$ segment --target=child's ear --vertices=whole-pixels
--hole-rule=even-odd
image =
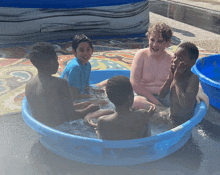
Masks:
[[[76,56],[76,52],[73,48],[72,50],[72,54]]]

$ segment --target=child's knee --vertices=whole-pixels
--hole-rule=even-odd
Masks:
[[[148,110],[152,104],[149,102],[148,102],[146,98],[141,96],[136,96],[135,95],[133,104],[132,108],[137,109],[144,109]]]

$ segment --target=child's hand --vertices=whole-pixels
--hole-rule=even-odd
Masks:
[[[173,74],[172,67],[171,67],[169,72],[168,79],[173,80],[174,76]]]
[[[93,104],[101,106],[107,105],[108,103],[108,101],[106,100],[94,100]]]
[[[90,113],[91,111],[91,113],[96,111],[100,109],[99,105],[92,104],[88,106],[89,110]]]
[[[177,79],[184,73],[188,66],[186,65],[182,62],[180,62],[176,69],[175,73],[174,74],[174,79]]]
[[[171,61],[171,65],[169,71],[168,79],[169,79],[173,80],[174,76],[175,69],[173,68],[174,62],[173,64],[174,60],[173,58]]]
[[[148,115],[152,116],[154,113],[156,109],[156,106],[155,105],[151,105],[149,110],[147,111]]]
[[[91,113],[87,114],[87,115],[83,120],[84,124],[89,126],[96,127],[97,127],[97,124],[94,124],[92,120],[94,118],[92,114]]]

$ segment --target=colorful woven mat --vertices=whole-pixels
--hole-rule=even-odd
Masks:
[[[31,64],[28,58],[27,58],[30,51],[31,46],[24,47],[16,47],[6,48],[0,49],[0,116],[6,114],[17,112],[21,112],[21,107],[22,101],[25,95],[24,91],[26,83],[31,79],[37,75],[37,71],[35,67]],[[99,40],[93,41],[94,45],[94,52],[90,61],[93,70],[118,69],[130,69],[133,58],[135,54],[138,49],[146,47],[147,40],[144,38],[140,39],[136,38],[137,39],[105,40]],[[70,60],[74,58],[74,55],[71,55],[71,43],[64,43],[60,44],[53,44],[57,52],[60,65],[57,74],[54,76],[60,76],[66,66]],[[200,48],[200,57],[207,56],[211,54]],[[173,52],[178,48],[174,40],[173,45],[167,49],[172,52]],[[70,55],[63,55],[64,52]]]

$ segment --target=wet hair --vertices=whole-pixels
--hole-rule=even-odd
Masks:
[[[53,59],[57,59],[57,55],[52,44],[44,42],[39,42],[33,45],[30,53],[29,56],[31,63],[38,69],[42,67],[45,64],[49,63],[49,61]]]
[[[191,60],[195,60],[196,61],[199,55],[199,51],[196,45],[192,43],[188,42],[184,42],[180,44],[179,45],[178,47],[185,49],[188,53]]]
[[[107,95],[110,101],[117,106],[120,106],[129,101],[129,95],[133,94],[133,89],[131,84],[129,78],[125,76],[120,75],[118,76],[114,76],[107,81],[106,90]]]
[[[163,38],[166,42],[171,40],[171,38],[173,34],[171,27],[170,28],[167,24],[160,22],[156,23],[151,25],[150,26],[147,33],[146,32],[146,36],[150,37],[150,35],[154,35],[161,34]]]
[[[72,41],[72,49],[74,49],[75,53],[78,46],[81,42],[88,42],[91,48],[93,49],[92,42],[86,35],[82,34],[78,35],[75,35],[75,36]]]

